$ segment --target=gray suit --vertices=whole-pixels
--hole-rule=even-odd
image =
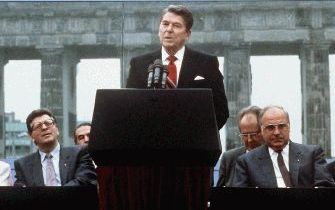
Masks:
[[[316,145],[306,145],[290,142],[289,153],[289,169],[293,186],[296,187],[332,186],[334,186],[334,181],[327,169],[326,165],[326,161],[324,158],[324,153],[321,147]],[[277,187],[277,183],[273,166],[269,153],[267,145],[263,145],[243,155],[237,160],[235,170],[235,176],[233,180],[233,187],[252,187],[275,188]]]
[[[76,186],[91,185],[93,186],[97,184],[97,176],[90,155],[88,154],[87,147],[77,147],[61,147],[60,149],[59,166],[61,182],[61,186]],[[16,186],[44,186],[42,167],[40,155],[38,151],[17,160],[15,160],[14,165],[16,173],[16,180],[14,184]]]
[[[243,146],[241,147],[229,150],[223,153],[220,163],[219,176],[217,184],[218,187],[222,187],[226,186],[227,187],[231,187],[233,182],[234,172],[234,170],[237,158],[242,155],[246,152],[246,148]]]

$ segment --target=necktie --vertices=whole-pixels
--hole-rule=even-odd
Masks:
[[[57,183],[55,171],[52,160],[53,156],[51,154],[47,154],[46,157],[45,156],[47,162],[46,163],[46,186],[57,186]]]
[[[170,55],[168,58],[169,62],[168,67],[168,78],[169,78],[168,82],[173,84],[169,84],[174,88],[175,88],[177,84],[177,69],[175,63],[173,62],[177,60],[178,59],[174,56]]]
[[[288,187],[292,187],[291,178],[290,180],[290,175],[284,163],[283,157],[281,153],[281,151],[276,152],[278,153],[277,160],[280,171],[282,175],[282,177],[287,188]]]

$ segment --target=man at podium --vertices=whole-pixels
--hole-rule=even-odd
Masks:
[[[100,90],[97,94],[94,116],[92,122],[92,130],[89,145],[90,152],[98,165],[100,205],[104,209],[172,209],[201,210],[207,209],[207,205],[210,188],[210,170],[221,151],[218,135],[218,131],[226,122],[229,115],[226,95],[224,90],[223,77],[218,68],[218,61],[217,57],[195,51],[185,46],[185,42],[189,39],[193,22],[193,15],[186,7],[171,5],[162,11],[158,33],[162,47],[157,51],[144,55],[132,58],[130,62],[130,71],[126,88],[139,88],[135,90]],[[178,90],[159,90],[155,91],[146,89],[164,89],[163,82],[169,88],[185,88]],[[151,86],[152,79],[160,81],[157,86]],[[107,110],[102,113],[98,110]]]
[[[216,117],[218,129],[222,128],[226,122],[229,115],[228,106],[223,81],[223,77],[220,71],[217,57],[193,50],[184,45],[190,37],[193,23],[193,15],[185,6],[177,5],[170,5],[162,11],[161,15],[158,35],[162,46],[161,49],[147,54],[132,58],[130,62],[130,66],[129,75],[126,88],[148,88],[148,68],[158,59],[164,65],[168,66],[168,74],[167,79],[169,87],[184,88],[208,88],[212,89]]]

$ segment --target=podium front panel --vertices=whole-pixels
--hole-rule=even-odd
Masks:
[[[100,166],[120,164],[132,165],[143,164],[170,164],[193,165],[201,165],[214,166],[221,153],[221,146],[215,116],[211,89],[180,89],[168,90],[160,89],[156,90],[150,89],[102,89],[97,91],[96,95],[91,134],[89,145],[89,150],[95,162]]]

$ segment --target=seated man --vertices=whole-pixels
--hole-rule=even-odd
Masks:
[[[334,186],[334,180],[327,169],[323,149],[318,145],[308,145],[295,143],[290,140],[290,124],[289,115],[281,106],[266,106],[261,112],[259,116],[259,120],[262,134],[265,144],[254,149],[238,158],[235,168],[235,175],[233,181],[233,187],[257,187],[266,188],[289,187],[301,187]]]
[[[91,129],[91,123],[87,122],[83,123],[78,124],[74,131],[74,143],[77,145],[87,145],[89,141],[89,137]]]
[[[261,110],[258,106],[250,106],[245,108],[244,108],[238,113],[237,120],[238,125],[240,133],[239,135],[244,144],[244,146],[232,149],[225,152],[223,154],[220,162],[219,177],[217,184],[217,186],[222,187],[231,187],[233,180],[234,174],[234,170],[237,158],[242,155],[263,144],[263,138],[261,134],[261,130],[259,126],[258,117]]]
[[[26,119],[26,124],[28,132],[33,142],[38,148],[37,152],[28,155],[17,160],[15,160],[14,165],[16,173],[16,180],[13,186],[81,186],[86,185],[97,186],[97,175],[90,156],[87,150],[87,147],[62,147],[59,143],[59,132],[56,119],[50,111],[45,109],[39,109],[31,112]]]

